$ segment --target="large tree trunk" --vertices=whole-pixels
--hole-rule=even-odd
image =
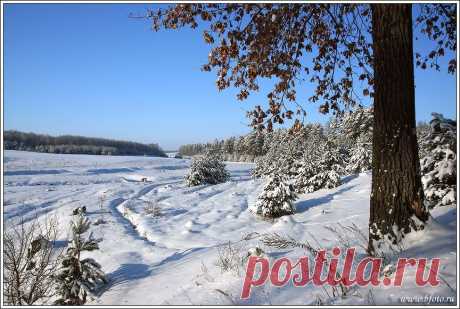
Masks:
[[[428,213],[423,204],[423,190],[421,182],[415,120],[414,76],[412,22],[411,4],[374,4],[372,8],[372,19],[375,91],[374,104],[373,154],[372,187],[369,228],[369,253],[375,255],[384,250],[386,246],[397,247],[404,236],[412,230],[423,229],[423,223],[428,219]]]

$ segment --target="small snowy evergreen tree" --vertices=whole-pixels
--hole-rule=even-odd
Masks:
[[[422,140],[420,144],[421,152],[426,154],[421,160],[422,181],[425,195],[425,200],[429,207],[447,205],[456,203],[456,181],[457,177],[456,172],[457,163],[456,152],[456,122],[452,120],[444,118],[441,114],[432,113],[433,117],[430,123],[430,131]]]
[[[352,173],[358,173],[367,171],[372,168],[372,144],[370,140],[366,137],[359,137],[355,142],[354,146],[350,150],[351,155],[346,170]]]
[[[268,133],[265,139],[264,147],[265,155],[255,159],[255,167],[252,173],[252,176],[257,178],[259,177],[266,176],[279,171],[280,155],[285,152],[286,144],[287,143],[283,142],[285,133],[281,130],[276,130]]]
[[[341,184],[340,175],[343,174],[345,162],[344,155],[339,147],[330,141],[326,141],[324,144],[320,145],[306,153],[305,155],[299,163],[298,173],[294,180],[296,191],[300,193],[313,192],[322,188],[334,188]]]
[[[186,175],[185,179],[187,186],[195,186],[203,184],[215,184],[222,183],[228,180],[230,176],[229,172],[226,169],[225,164],[221,156],[218,152],[207,151],[204,155],[194,157],[192,160],[191,166],[189,174]]]
[[[266,184],[256,203],[250,207],[250,211],[265,218],[275,218],[292,214],[296,211],[293,202],[297,197],[291,184],[289,184],[286,178],[280,175],[273,174],[270,175]]]
[[[311,180],[317,172],[317,168],[315,165],[315,161],[311,156],[306,156],[300,160],[296,164],[298,167],[298,173],[294,180],[294,187],[297,193],[306,193],[315,191],[311,185]]]
[[[295,165],[296,157],[298,156],[294,147],[290,144],[286,144],[283,150],[276,159],[275,163],[271,172],[279,174],[286,177],[287,179],[291,179],[293,177],[297,174],[297,169]]]
[[[319,124],[307,124],[294,133],[284,130],[278,130],[270,133],[265,136],[264,147],[266,146],[265,155],[255,160],[256,166],[253,172],[253,177],[259,177],[274,174],[274,173],[285,176],[291,179],[297,176],[299,167],[298,163],[302,157],[312,149],[315,149],[320,144],[324,143],[325,139],[322,128]]]
[[[252,177],[257,178],[261,177],[266,174],[267,171],[266,166],[268,165],[267,160],[267,155],[256,158],[254,162],[255,164],[254,170],[253,168],[252,173]]]
[[[353,173],[363,172],[371,169],[372,165],[372,143],[373,121],[373,108],[358,107],[354,110],[343,115],[343,116],[336,118],[331,121],[329,138],[333,140],[339,145],[347,149],[348,149],[349,155],[348,163],[346,167],[346,171]]]
[[[421,159],[428,155],[429,152],[426,144],[428,140],[427,137],[430,133],[431,129],[431,127],[429,123],[423,121],[419,121],[417,124],[416,130],[417,134],[417,138],[419,154],[419,158]]]
[[[341,133],[348,139],[355,140],[365,135],[370,139],[372,138],[373,124],[373,107],[365,108],[360,106],[351,112],[346,114],[343,118],[340,125],[341,129]]]
[[[92,293],[99,284],[107,282],[105,275],[101,269],[101,265],[91,258],[87,258],[81,259],[82,252],[87,251],[98,250],[98,245],[96,241],[92,239],[91,234],[87,239],[82,235],[89,230],[90,222],[83,214],[79,214],[73,220],[71,224],[72,232],[72,239],[68,246],[67,251],[62,261],[62,267],[55,277],[57,284],[57,293],[59,297],[55,302],[56,305],[82,305],[86,303],[87,295]]]

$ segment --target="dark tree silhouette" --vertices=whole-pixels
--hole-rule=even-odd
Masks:
[[[412,19],[412,4],[307,4],[182,4],[148,12],[146,17],[152,20],[154,29],[176,29],[187,25],[197,29],[199,20],[208,27],[203,33],[204,41],[212,46],[204,71],[216,70],[218,78],[216,83],[219,90],[232,86],[239,89],[238,100],[244,100],[254,91],[259,90],[260,79],[268,78],[275,81],[274,87],[267,95],[268,107],[257,106],[248,114],[254,128],[271,131],[275,123],[282,124],[287,119],[295,119],[292,133],[301,128],[303,118],[306,114],[303,104],[297,100],[297,90],[302,81],[310,82],[315,88],[308,101],[320,103],[319,112],[339,114],[362,103],[363,97],[374,101],[373,177],[369,229],[369,253],[376,254],[381,243],[397,244],[410,230],[423,228],[428,215],[423,202],[415,129],[413,25],[418,26],[420,36],[424,35],[433,41],[433,50],[415,53],[416,64],[423,69],[431,67],[439,70],[438,58],[448,54],[454,55],[448,64],[448,73],[456,72],[456,4],[419,4],[417,18]]]
[[[16,150],[31,151],[51,153],[77,154],[112,155],[142,155],[168,157],[158,144],[143,144],[134,142],[97,138],[79,136],[65,135],[55,137],[47,135],[28,133],[11,130],[4,132],[4,146],[6,150]]]

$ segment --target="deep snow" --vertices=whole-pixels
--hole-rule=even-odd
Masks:
[[[89,220],[103,219],[108,223],[91,226],[94,236],[102,239],[100,250],[90,253],[102,266],[110,281],[89,304],[150,305],[154,304],[191,305],[274,304],[315,305],[319,299],[324,303],[345,304],[400,304],[400,298],[408,296],[435,296],[456,297],[457,207],[441,207],[432,212],[433,219],[427,229],[412,236],[400,256],[417,257],[441,257],[441,284],[437,287],[415,287],[413,271],[409,270],[402,288],[381,286],[377,287],[353,288],[346,297],[334,297],[328,287],[324,289],[310,285],[298,288],[289,284],[281,288],[272,287],[268,282],[264,287],[253,288],[250,299],[244,300],[239,299],[244,277],[244,266],[238,271],[223,272],[217,263],[221,245],[229,243],[243,256],[252,248],[259,246],[269,258],[286,256],[296,260],[307,253],[302,249],[290,248],[280,250],[264,246],[258,238],[247,241],[241,239],[253,232],[286,234],[300,241],[308,241],[318,247],[329,249],[335,246],[353,245],[358,246],[364,244],[355,235],[342,232],[343,240],[326,227],[337,228],[354,224],[367,235],[369,211],[370,173],[365,173],[346,177],[343,184],[337,188],[301,195],[295,203],[297,214],[270,221],[259,220],[247,208],[253,205],[264,184],[263,180],[250,178],[251,163],[226,163],[231,175],[231,181],[217,185],[204,185],[190,188],[185,186],[184,177],[189,166],[189,160],[167,158],[45,154],[13,151],[4,151],[4,186],[3,217],[6,230],[22,219],[31,220],[36,216],[41,220],[48,216],[55,216],[60,219],[61,240],[66,241],[68,224],[73,209],[79,206],[87,206]],[[146,209],[155,205],[160,215],[147,214]],[[364,251],[358,248],[359,255],[364,257]]]

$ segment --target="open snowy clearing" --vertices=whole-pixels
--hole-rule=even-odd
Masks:
[[[239,299],[244,278],[244,267],[225,272],[217,265],[222,246],[231,242],[234,249],[243,258],[251,248],[260,247],[269,258],[290,257],[295,261],[301,256],[309,254],[302,249],[290,248],[281,250],[264,246],[258,238],[241,240],[252,233],[276,233],[294,238],[298,241],[307,241],[319,248],[330,249],[335,246],[357,246],[359,255],[364,257],[364,250],[358,247],[364,243],[354,235],[343,234],[346,243],[326,227],[356,226],[367,235],[371,173],[348,176],[338,188],[301,195],[296,202],[297,214],[270,221],[260,220],[248,211],[248,206],[254,203],[263,186],[263,180],[251,178],[252,163],[226,163],[232,179],[224,184],[186,187],[183,179],[190,164],[189,160],[166,158],[44,154],[14,151],[4,151],[4,187],[3,216],[6,230],[21,220],[31,220],[37,216],[41,220],[53,215],[59,219],[61,230],[60,244],[66,244],[68,223],[72,218],[72,209],[86,205],[88,218],[92,221],[103,219],[106,223],[92,226],[91,230],[95,238],[101,238],[100,250],[88,253],[101,264],[110,281],[89,304],[159,305],[163,304],[180,305],[285,304],[312,305],[319,301],[337,304],[400,304],[400,298],[410,296],[438,296],[451,297],[456,295],[456,250],[457,208],[443,207],[433,210],[429,228],[410,237],[401,256],[414,257],[441,258],[440,276],[443,282],[437,287],[416,287],[413,272],[409,268],[402,288],[387,286],[354,288],[344,297],[334,297],[330,290],[314,286],[294,287],[291,282],[281,288],[272,287],[269,283],[262,287],[253,288],[250,299]]]

